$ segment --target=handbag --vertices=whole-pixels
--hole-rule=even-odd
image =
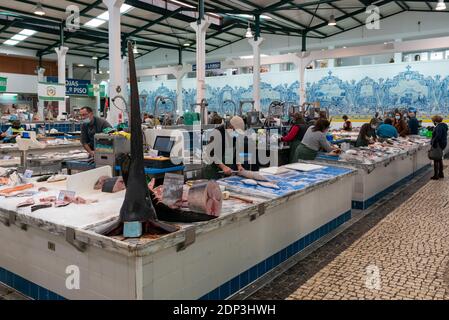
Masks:
[[[432,146],[430,150],[428,152],[428,158],[431,160],[442,160],[443,158],[443,151],[441,147],[439,146],[436,148],[435,148]]]

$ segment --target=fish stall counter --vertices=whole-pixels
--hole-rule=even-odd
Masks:
[[[104,167],[70,176],[66,182],[37,183],[29,190],[33,191],[35,201],[48,196],[60,194],[60,190],[73,190],[85,188],[83,192],[77,192],[86,203],[78,202],[60,208],[50,207],[31,211],[31,207],[16,208],[25,199],[16,197],[0,197],[0,281],[35,299],[225,299],[251,283],[281,263],[351,218],[351,190],[354,169],[331,166],[312,168],[308,164],[302,170],[316,170],[303,172],[283,169],[267,171],[268,185],[248,184],[249,179],[233,176],[218,181],[231,195],[230,200],[223,200],[221,214],[212,220],[194,223],[177,223],[178,231],[161,236],[147,234],[139,238],[109,237],[96,232],[118,217],[120,208],[124,198],[124,192],[106,194],[85,185],[91,185]]]
[[[334,156],[320,155],[314,161],[304,161],[310,163],[341,166],[355,168],[358,172],[354,179],[352,208],[364,210],[371,206],[383,197],[425,170],[429,168],[431,163],[427,154],[430,147],[430,140],[426,138],[415,136],[411,136],[408,138],[401,138],[395,139],[382,143],[376,143],[368,147],[352,148],[344,152],[339,156]]]
[[[73,150],[84,150],[79,140],[55,139],[54,140],[40,141],[46,144],[44,148],[32,147],[26,151],[29,154],[42,154],[50,152],[65,152]],[[0,157],[5,156],[22,156],[23,151],[19,149],[17,143],[4,143],[0,145]]]

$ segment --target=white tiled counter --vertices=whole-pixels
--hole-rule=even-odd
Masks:
[[[0,281],[36,299],[223,299],[252,282],[277,265],[351,218],[351,190],[354,170],[345,168],[329,167],[320,172],[310,173],[289,173],[289,177],[276,176],[279,181],[290,180],[290,185],[280,182],[281,189],[277,191],[275,196],[269,196],[267,188],[257,187],[257,196],[250,196],[254,204],[247,204],[234,200],[224,201],[223,211],[220,217],[210,221],[181,226],[180,231],[157,238],[148,236],[137,239],[127,239],[98,235],[94,228],[117,217],[124,194],[110,194],[92,193],[84,197],[100,199],[97,204],[85,206],[72,204],[64,208],[43,209],[33,212],[24,209],[14,210],[17,200],[0,198]],[[219,183],[239,185],[232,180],[224,180]],[[77,275],[79,275],[79,289],[73,288]]]
[[[354,179],[354,183],[352,187],[352,209],[366,209],[383,197],[411,179],[430,166],[431,162],[428,158],[428,151],[430,147],[430,142],[397,155],[391,156],[384,160],[371,164],[364,164],[350,162],[333,157],[318,158],[313,161],[305,161],[308,162],[325,165],[335,165],[357,169],[357,174]]]

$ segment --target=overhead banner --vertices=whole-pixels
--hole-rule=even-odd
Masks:
[[[96,96],[99,94],[101,98],[106,97],[106,90],[105,85],[91,84],[87,86],[87,90],[88,96]]]
[[[70,79],[66,79],[66,95],[82,95],[87,96],[88,94],[88,87],[91,83],[91,81],[90,80]],[[47,76],[47,82],[57,83],[59,78],[55,77],[51,77]]]
[[[5,77],[0,77],[0,92],[6,92],[7,84],[7,78]]]
[[[65,85],[63,84],[44,82],[39,82],[38,85],[38,97],[40,101],[65,101]]]
[[[221,62],[212,62],[210,63],[206,63],[205,66],[205,70],[210,70],[221,69]],[[193,64],[192,67],[192,71],[196,71],[197,69],[197,68],[196,64]]]

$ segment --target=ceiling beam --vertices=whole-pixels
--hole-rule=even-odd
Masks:
[[[339,16],[340,17],[335,17],[336,21],[341,21],[352,17],[366,12],[366,8],[361,8],[363,9],[356,10],[352,12],[345,15]],[[308,30],[314,30],[327,26],[327,23],[324,23],[313,26]],[[376,2],[375,5],[380,7],[391,2],[391,0],[382,0],[384,1]],[[374,2],[376,1],[372,1],[370,2]]]

